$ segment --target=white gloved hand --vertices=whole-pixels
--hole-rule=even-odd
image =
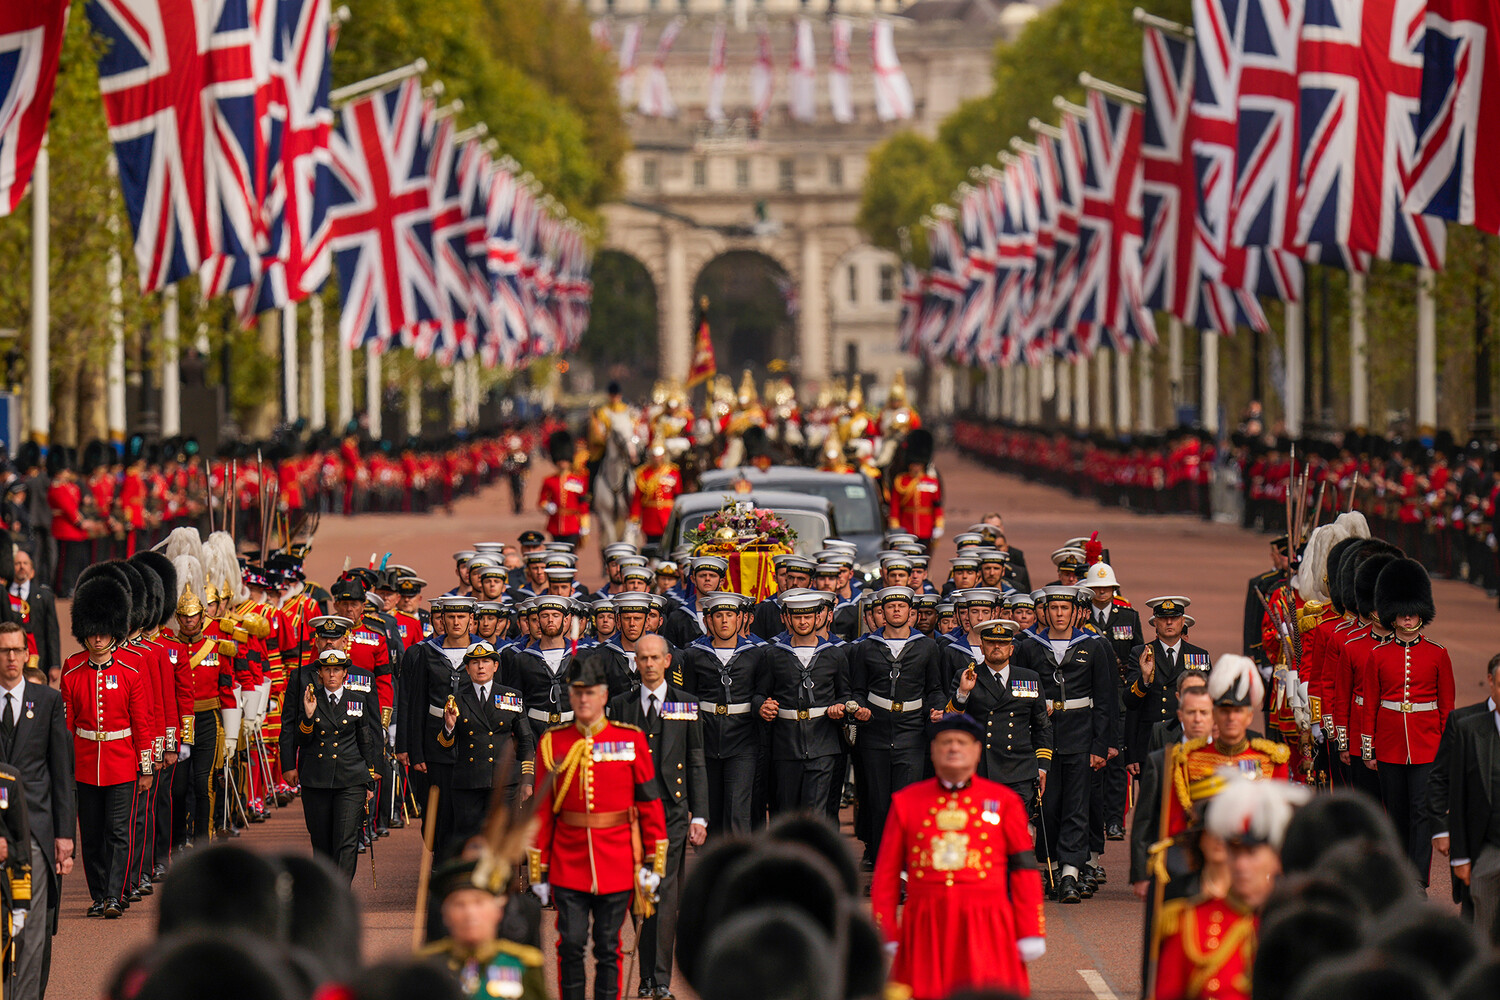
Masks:
[[[944,533],[944,527],[934,527],[931,537],[935,539],[943,537]]]
[[[582,525],[579,532],[580,537],[588,537],[590,534],[590,526],[586,525]]]
[[[394,747],[396,740],[396,724],[393,723],[386,728],[386,739],[389,746]]]
[[[181,743],[178,748],[179,762],[185,762],[190,758],[192,745],[187,743]]]
[[[651,869],[643,866],[639,869],[637,877],[637,884],[648,892],[653,902],[659,901],[657,890],[661,881],[661,876],[657,874]]]
[[[543,511],[549,515],[556,515],[558,508],[556,504],[549,501],[543,505]]]
[[[549,883],[545,882],[541,882],[532,885],[531,890],[545,907],[550,901],[551,888]]]
[[[891,941],[884,944],[883,949],[887,958],[893,961],[897,953],[899,946],[898,942]]]
[[[21,933],[25,925],[28,911],[24,909],[12,909],[11,913],[12,921],[12,938]]]
[[[1046,943],[1043,937],[1030,936],[1021,938],[1017,941],[1018,950],[1022,961],[1028,963],[1036,961],[1044,955],[1046,950]]]

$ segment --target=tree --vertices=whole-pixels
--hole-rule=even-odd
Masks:
[[[892,137],[872,150],[857,223],[874,244],[896,252],[903,252],[900,230],[904,227],[910,234],[911,251],[916,260],[925,260],[926,244],[920,232],[919,221],[935,204],[945,202],[962,176],[956,172],[944,146],[911,132],[903,132]]]

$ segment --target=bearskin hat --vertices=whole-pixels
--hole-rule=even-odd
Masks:
[[[116,641],[123,641],[131,631],[131,602],[129,589],[112,573],[98,573],[93,578],[80,582],[76,587],[72,604],[70,630],[75,639],[81,643],[90,635],[107,635]]]
[[[1375,600],[1375,590],[1378,579],[1383,570],[1400,557],[1392,552],[1376,551],[1357,565],[1354,581],[1355,602],[1352,609],[1362,619],[1372,619],[1376,613]]]
[[[48,448],[46,455],[46,470],[48,475],[55,478],[64,471],[73,470],[74,464],[69,449],[62,445],[53,445]]]
[[[753,425],[746,428],[742,437],[744,450],[747,458],[753,458],[770,454],[770,444],[768,436],[765,430],[758,426]]]
[[[1430,579],[1424,567],[1414,560],[1403,558],[1392,562],[1382,571],[1375,585],[1374,599],[1376,615],[1389,626],[1398,617],[1405,615],[1417,615],[1425,627],[1436,615]]]
[[[145,587],[144,606],[144,620],[136,627],[148,629],[154,629],[159,621],[163,605],[166,603],[166,595],[162,580],[155,570],[139,560],[139,554],[128,561],[128,565],[139,574]]]
[[[573,460],[575,452],[574,439],[572,433],[566,430],[560,430],[555,432],[548,438],[547,447],[550,459],[556,464]]]
[[[42,468],[43,462],[40,447],[35,441],[27,440],[20,445],[15,455],[15,465],[23,474],[33,468]]]
[[[1345,582],[1343,578],[1343,563],[1349,553],[1364,543],[1365,539],[1349,537],[1333,545],[1328,552],[1327,567],[1328,588],[1332,605],[1340,614],[1353,609],[1353,599],[1352,590],[1346,590]],[[1352,588],[1352,576],[1349,583]]]
[[[93,564],[85,568],[78,578],[80,582],[100,576],[110,577],[118,581],[127,591],[130,607],[128,632],[134,632],[144,627],[148,623],[149,599],[148,585],[139,570],[124,560],[111,560]]]
[[[917,427],[908,433],[905,440],[906,463],[927,466],[932,460],[934,449],[934,439],[930,431]]]
[[[142,569],[143,575],[154,574],[161,588],[161,603],[156,609],[157,615],[154,625],[160,627],[169,624],[175,612],[175,604],[177,593],[177,579],[173,562],[161,553],[153,550],[147,550],[139,553],[131,560]]]

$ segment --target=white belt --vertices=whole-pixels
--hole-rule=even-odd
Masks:
[[[1062,711],[1088,708],[1092,708],[1094,703],[1091,697],[1084,698],[1070,699],[1063,701],[1055,701],[1051,702],[1054,711]]]
[[[1385,700],[1381,700],[1380,707],[1406,714],[1419,712],[1436,711],[1439,704],[1435,701],[1413,703]]]
[[[804,721],[825,716],[828,710],[827,706],[809,709],[778,709],[777,718],[783,719]]]
[[[551,713],[535,709],[528,709],[526,715],[536,721],[554,724],[572,721],[575,714],[571,711],[557,713]]]
[[[698,707],[701,714],[724,716],[741,715],[751,713],[752,705],[748,703],[713,704],[699,700]]]
[[[871,704],[896,714],[917,710],[922,707],[921,702],[909,702],[893,701],[871,693],[867,699]]]
[[[429,705],[428,710],[428,714],[434,717],[443,718],[445,714],[445,706],[437,706]]]
[[[132,736],[132,728],[127,728],[119,731],[97,731],[81,729],[75,730],[75,735],[83,739],[94,742],[111,742]]]

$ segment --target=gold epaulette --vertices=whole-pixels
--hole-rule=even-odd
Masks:
[[[430,958],[447,955],[452,945],[451,939],[444,938],[426,944],[417,950],[416,955],[422,958]]]
[[[237,646],[235,642],[229,639],[223,638],[217,640],[217,652],[227,656],[234,657],[237,653]]]
[[[1289,759],[1289,748],[1286,744],[1262,738],[1257,738],[1250,741],[1251,748],[1267,755],[1273,763],[1280,764],[1286,763]]]
[[[1441,650],[1446,651],[1444,646],[1435,642],[1426,636],[1424,634],[1421,638],[1426,642]]]
[[[517,959],[524,965],[531,967],[542,967],[544,963],[544,957],[542,951],[534,947],[506,939],[498,939],[491,944],[493,950],[492,954],[507,954]]]
[[[1183,914],[1189,909],[1192,904],[1188,898],[1176,898],[1164,902],[1158,918],[1159,937],[1164,937],[1170,935],[1174,935],[1179,931]]]
[[[645,732],[638,726],[613,719],[610,719],[609,722],[617,727],[638,732]]]

